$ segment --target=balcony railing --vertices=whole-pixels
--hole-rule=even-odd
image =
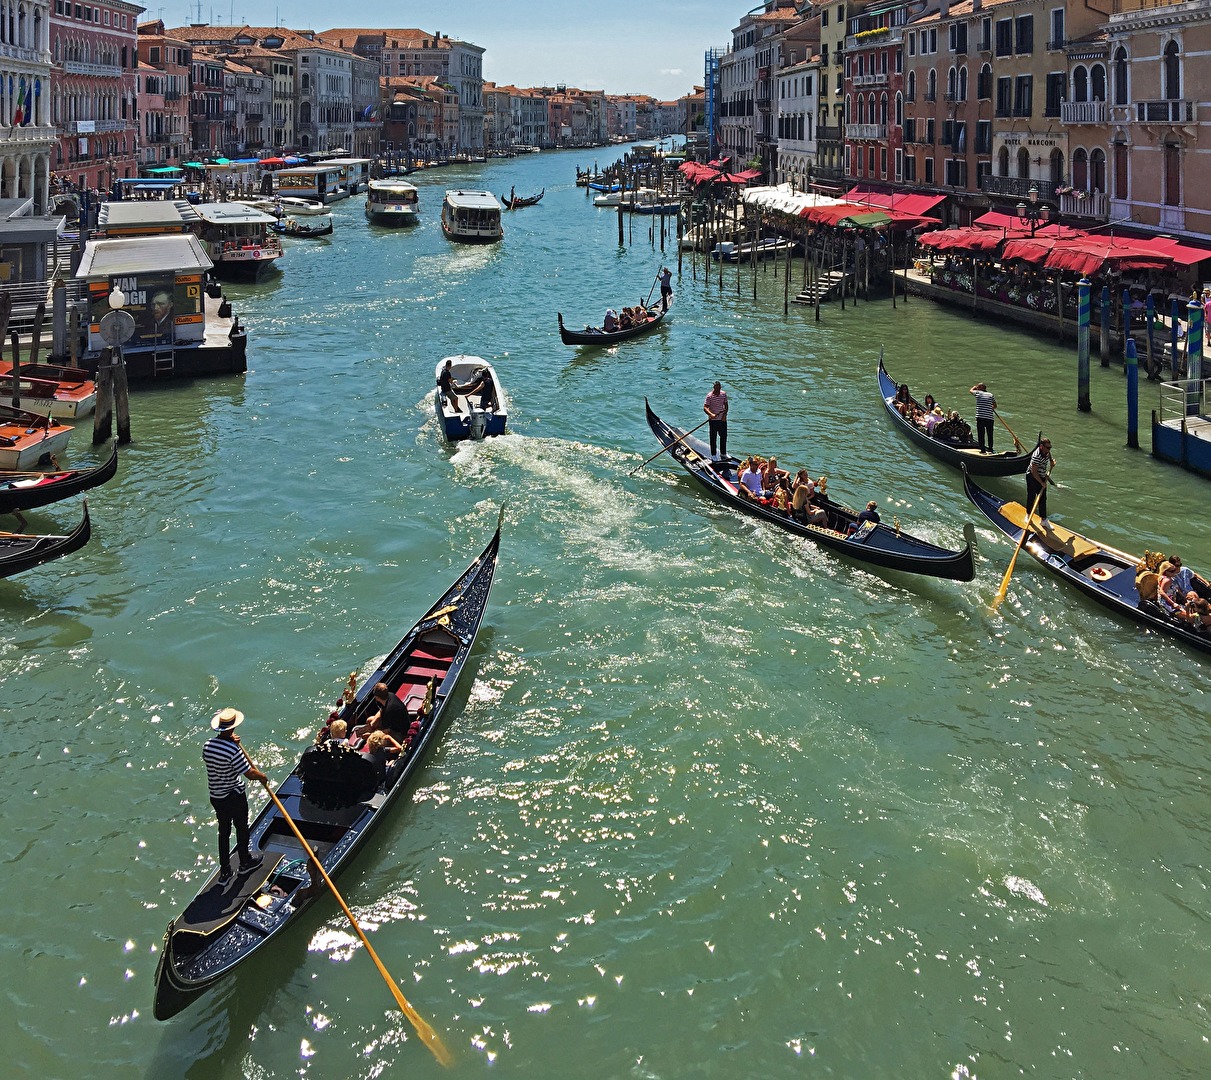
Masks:
[[[1141,101],[1136,103],[1138,121],[1145,123],[1193,123],[1195,118],[1195,102],[1188,100],[1176,100],[1165,100]]]
[[[1093,218],[1103,221],[1109,221],[1109,195],[1103,194],[1091,193],[1080,197],[1074,194],[1064,194],[1059,196],[1061,213],[1066,216]]]
[[[1105,124],[1107,119],[1106,103],[1102,101],[1090,101],[1086,102],[1060,102],[1060,118],[1063,123],[1070,124]]]
[[[1164,230],[1182,231],[1186,228],[1185,207],[1163,206],[1160,209],[1160,227]]]
[[[1057,185],[1056,181],[1031,178],[986,176],[981,178],[981,189],[991,195],[998,195],[1021,199],[1028,199],[1031,187],[1036,187],[1040,198],[1054,200],[1056,196],[1055,189]]]
[[[816,134],[818,141],[841,141],[843,137],[843,131],[841,126],[832,126],[822,125],[817,127]]]
[[[838,181],[844,179],[844,172],[841,167],[823,166],[814,166],[812,170],[812,176],[816,179],[823,180]]]
[[[847,124],[846,129],[847,138],[857,140],[878,140],[887,138],[887,126],[883,124]]]
[[[937,101],[937,95],[936,91],[926,91],[923,95],[923,101],[927,103],[932,103]]]
[[[63,61],[63,67],[66,74],[106,77],[121,77],[123,73],[123,68],[117,65],[95,64],[72,60]]]

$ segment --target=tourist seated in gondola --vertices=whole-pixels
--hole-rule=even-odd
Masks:
[[[867,503],[866,508],[857,515],[855,521],[849,524],[847,528],[847,536],[856,532],[866,523],[879,524],[881,520],[880,516],[877,511],[877,503],[872,500]]]
[[[1182,596],[1194,590],[1193,577],[1192,571],[1184,565],[1180,556],[1176,554],[1170,554],[1167,560],[1174,568],[1174,577],[1176,594]]]
[[[779,486],[782,480],[790,481],[790,473],[779,468],[776,457],[770,457],[761,469],[762,481],[762,486],[767,495],[772,494]]]
[[[791,502],[791,494],[786,479],[780,479],[776,486],[764,500],[767,506],[789,516],[789,510]]]
[[[934,406],[925,418],[924,426],[927,434],[934,435],[938,426],[945,418],[945,414],[940,406]]]
[[[604,333],[613,333],[618,331],[619,327],[619,321],[617,312],[612,308],[606,310],[603,320],[602,329]]]
[[[763,487],[762,476],[751,456],[745,461],[745,466],[739,476],[739,487],[745,489],[744,493],[750,497],[760,499],[763,495]]]
[[[1187,610],[1192,614],[1194,628],[1199,632],[1205,634],[1211,634],[1211,601],[1198,595],[1193,590],[1187,594],[1186,603]]]
[[[1172,619],[1180,623],[1193,624],[1196,618],[1186,607],[1186,594],[1179,591],[1176,583],[1177,567],[1167,560],[1159,567],[1156,600],[1162,611]]]
[[[330,744],[339,745],[347,745],[347,724],[345,720],[337,718],[331,721],[327,730],[327,740]]]
[[[388,765],[399,755],[399,746],[385,731],[374,731],[370,735],[361,751],[361,756],[375,766],[379,783],[385,783],[387,776]]]

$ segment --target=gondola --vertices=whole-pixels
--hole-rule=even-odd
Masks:
[[[935,438],[901,415],[894,407],[898,386],[887,372],[880,355],[878,370],[879,387],[885,408],[897,429],[933,456],[957,468],[965,467],[972,475],[991,476],[1007,476],[1025,473],[1034,447],[1024,452],[981,453],[978,442],[970,439],[960,440]]]
[[[647,317],[643,323],[613,332],[607,332],[599,328],[587,326],[583,331],[574,331],[566,329],[561,313],[557,314],[560,336],[563,343],[569,345],[607,346],[645,334],[661,324],[672,309],[672,301],[670,301],[668,309],[664,310],[658,305],[647,308]]]
[[[118,459],[116,443],[108,460],[103,464],[92,469],[78,469],[42,472],[12,473],[0,473],[0,514],[13,514],[47,505],[78,494],[107,482],[116,474]]]
[[[316,738],[276,793],[333,880],[350,863],[376,827],[405,796],[410,780],[421,768],[441,728],[443,717],[475,642],[490,593],[498,561],[501,523],[483,552],[401,640],[340,711],[350,730],[376,710],[371,690],[383,681],[422,725],[415,741],[383,780],[358,752]],[[162,1021],[171,1018],[277,936],[326,891],[320,874],[312,882],[305,852],[274,803],[269,802],[251,825],[251,845],[264,857],[261,866],[246,874],[237,874],[224,886],[213,872],[184,911],[168,924],[155,977],[154,1016]]]
[[[1105,607],[1161,633],[1175,637],[1205,653],[1211,653],[1211,636],[1171,619],[1154,601],[1142,599],[1136,581],[1139,557],[1105,545],[1053,523],[1046,529],[1035,516],[1036,528],[1032,528],[1023,547],[1046,568]],[[1021,539],[1026,520],[1026,509],[1021,503],[1001,499],[976,485],[964,469],[964,490],[968,497],[1000,532],[1016,544]],[[1194,575],[1191,586],[1202,598],[1211,600],[1211,586],[1205,578]]]
[[[322,217],[317,217],[312,221],[305,218],[301,221],[291,217],[279,220],[269,225],[270,230],[278,234],[294,238],[317,238],[330,235],[334,232],[333,218],[329,215]]]
[[[862,562],[889,569],[961,581],[970,581],[974,576],[972,545],[974,532],[970,524],[964,525],[965,547],[959,551],[948,550],[912,536],[893,526],[863,522],[852,535],[847,535],[849,524],[856,523],[857,512],[818,494],[813,501],[829,514],[829,527],[806,525],[773,508],[743,497],[737,492],[738,478],[735,459],[713,462],[707,446],[699,440],[664,422],[655,414],[645,398],[647,420],[652,431],[669,452],[706,491],[728,506],[809,540],[820,546]]]
[[[505,208],[512,210],[523,208],[535,205],[542,200],[545,191],[545,187],[538,194],[526,197],[521,197],[513,196],[511,197],[501,196],[501,201]]]
[[[28,535],[0,532],[0,577],[8,577],[76,551],[87,543],[91,534],[91,525],[87,504],[85,500],[82,520],[79,526],[68,535]]]

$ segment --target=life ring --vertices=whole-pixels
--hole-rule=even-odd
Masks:
[[[1103,581],[1107,580],[1112,576],[1109,570],[1102,566],[1095,566],[1090,571],[1090,578],[1096,581]]]
[[[258,247],[258,249],[253,249],[252,254],[252,259],[256,260],[261,258],[261,251]]]

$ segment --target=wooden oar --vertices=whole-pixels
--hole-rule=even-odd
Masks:
[[[653,294],[656,286],[660,279],[660,274],[658,273],[655,278],[652,286],[649,292],[647,300],[645,300],[643,305],[645,309]]]
[[[1019,439],[1000,414],[994,409],[994,414],[1010,434],[1014,441],[1015,447],[1019,453],[1025,452],[1025,446]]]
[[[1006,598],[1008,588],[1018,555],[1024,544],[1027,535],[1032,531],[1030,525],[1050,479],[1051,466],[1049,468],[1045,482],[1035,499],[1033,504],[1029,509],[1022,533],[1017,544],[997,594],[992,603],[992,608],[994,612]]]
[[[267,779],[261,779],[261,783],[308,856],[313,867],[318,870],[324,882],[333,894],[379,972],[391,991],[399,1008],[412,1024],[420,1038],[443,1066],[450,1067],[453,1063],[452,1057],[438,1035],[405,998],[393,978],[379,958],[342,896],[323,867],[315,853],[276,794],[270,787]],[[257,768],[246,749],[239,743],[242,752],[250,767]]]
[[[699,429],[709,423],[712,418],[708,417],[709,418],[690,430],[677,437],[670,446],[665,446],[659,451],[643,462],[629,473],[628,477],[633,475],[661,454],[670,449],[672,445],[682,441],[691,434]]]

